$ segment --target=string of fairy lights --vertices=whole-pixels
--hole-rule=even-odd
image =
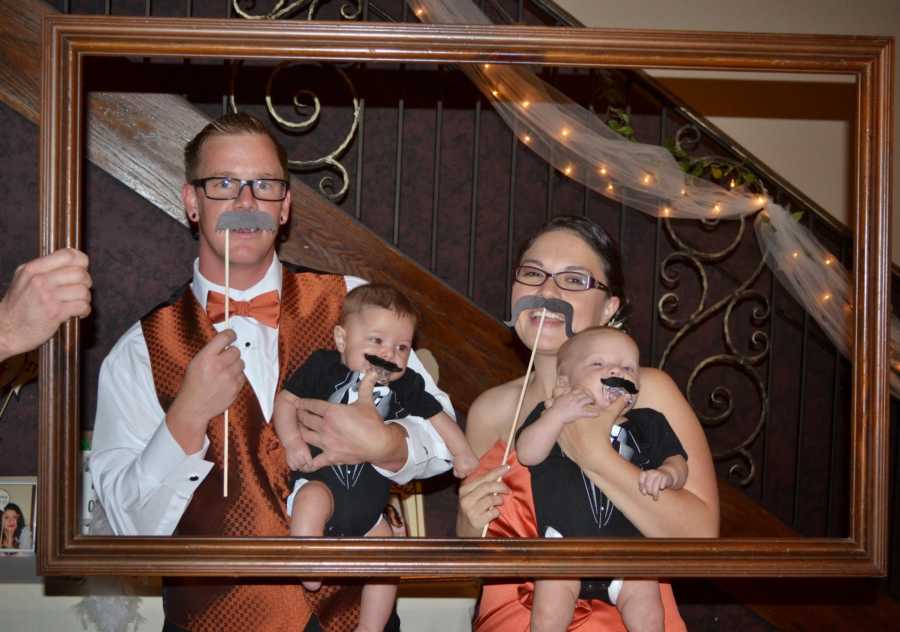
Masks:
[[[697,219],[709,222],[756,215],[754,225],[759,244],[771,269],[792,295],[799,301],[843,354],[850,356],[850,324],[853,314],[850,277],[838,258],[764,191],[756,191],[731,179],[727,188],[700,177],[685,173],[667,148],[627,140],[593,114],[522,66],[487,63],[460,65],[521,142],[553,166],[559,173],[631,208],[656,217]],[[416,16],[422,21],[439,23],[492,24],[474,3],[445,0],[407,0]],[[900,320],[892,319],[891,389],[900,395],[900,333]]]

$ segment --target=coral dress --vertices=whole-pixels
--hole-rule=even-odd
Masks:
[[[530,626],[531,604],[534,583],[508,584],[489,583],[485,582],[479,608],[474,627],[477,632],[528,632]],[[500,516],[491,523],[488,532],[489,537],[515,537],[538,538],[529,470],[519,463],[513,449],[508,462],[511,468],[503,480],[511,491],[501,508]],[[586,632],[627,632],[616,608],[599,600],[586,601],[578,599],[569,631]],[[670,632],[686,632],[686,627],[678,611],[669,583],[660,582],[660,588],[665,614],[665,631]],[[481,459],[478,470],[470,476],[477,477],[500,464],[506,445],[499,440]]]

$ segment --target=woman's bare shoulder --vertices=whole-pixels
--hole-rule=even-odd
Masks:
[[[671,377],[664,371],[655,367],[647,366],[640,366],[640,375],[642,382],[645,380],[649,380],[653,382],[664,381],[672,382]]]
[[[641,395],[640,400],[648,399],[669,398],[675,393],[680,393],[679,388],[667,373],[659,369],[652,367],[640,367],[640,387]],[[641,405],[646,405],[645,401],[641,401]]]
[[[470,408],[469,417],[478,416],[485,414],[493,419],[498,413],[508,412],[512,413],[522,386],[523,377],[491,388],[477,397]]]
[[[510,418],[514,411],[524,377],[491,388],[479,395],[470,407],[467,419],[466,435],[477,454],[481,454],[498,439],[505,441],[506,433],[510,422]]]

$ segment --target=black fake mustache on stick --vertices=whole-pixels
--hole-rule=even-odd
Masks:
[[[637,394],[638,390],[634,383],[629,380],[619,377],[609,377],[601,379],[601,383],[611,388],[617,389],[621,389],[632,395]]]
[[[571,304],[561,299],[549,298],[545,298],[539,295],[531,295],[523,297],[513,307],[511,318],[509,321],[504,321],[507,326],[512,327],[514,326],[521,312],[525,310],[546,308],[548,312],[552,312],[562,314],[565,320],[565,332],[567,337],[571,337],[575,334],[572,328],[573,312],[573,308]]]
[[[368,354],[364,354],[364,358],[374,367],[382,369],[392,373],[402,371],[402,368],[391,362],[374,355]]]
[[[217,222],[216,231],[235,230],[261,230],[273,232],[277,232],[278,228],[273,218],[269,215],[260,211],[250,210],[239,211],[234,210],[223,212],[220,216]]]

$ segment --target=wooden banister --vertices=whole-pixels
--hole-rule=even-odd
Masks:
[[[896,628],[900,618],[900,604],[880,590],[875,580],[749,578],[745,579],[718,579],[712,582],[720,589],[767,620],[779,630],[887,630]],[[732,485],[720,480],[719,489],[722,537],[778,537],[792,538],[803,537]]]

